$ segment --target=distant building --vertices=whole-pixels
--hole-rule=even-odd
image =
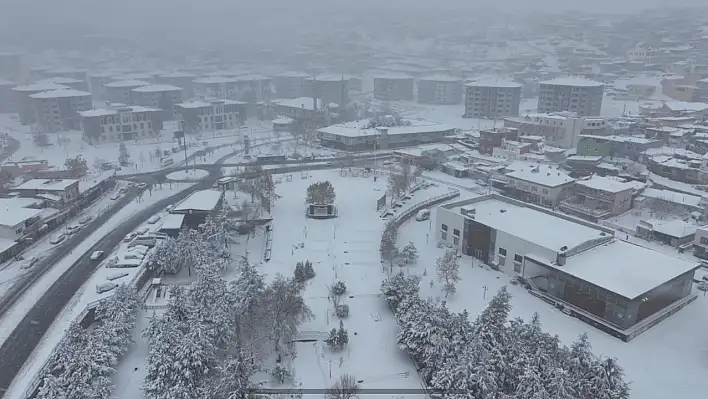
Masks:
[[[87,82],[78,79],[67,77],[53,77],[51,78],[44,79],[36,83],[52,83],[61,85],[66,86],[72,89],[82,91],[89,91],[89,86]]]
[[[567,112],[558,112],[558,113],[526,115],[522,117],[510,117],[504,118],[504,127],[516,128],[521,136],[543,136],[547,145],[563,148],[575,148],[580,139],[580,135],[589,134],[601,136],[611,133],[610,127],[604,118],[580,117],[573,113]]]
[[[48,79],[58,77],[73,78],[84,82],[88,82],[88,73],[85,69],[69,68],[51,68],[43,71],[41,79]]]
[[[176,116],[175,111],[175,105],[183,101],[183,89],[176,86],[155,84],[157,85],[142,86],[131,90],[131,95],[135,104],[141,106],[160,109],[162,112],[163,120],[174,120]]]
[[[601,113],[601,108],[604,91],[604,83],[582,78],[568,77],[563,78],[559,78],[539,83],[539,97],[537,111],[540,113],[546,113],[566,111],[574,112],[579,116],[599,116]]]
[[[237,129],[246,118],[246,103],[232,100],[199,100],[176,104],[175,109],[177,114],[177,118],[183,126],[185,133],[189,134],[222,130],[227,129]]]
[[[280,99],[291,99],[305,96],[305,80],[311,75],[301,72],[285,72],[276,75],[273,77],[273,81],[275,89],[275,96]]]
[[[447,75],[430,75],[417,80],[417,99],[419,103],[426,104],[454,105],[460,103],[462,99],[462,81],[458,78]]]
[[[68,130],[79,130],[81,125],[81,119],[79,112],[91,109],[93,105],[92,102],[91,93],[87,92],[69,89],[64,89],[41,92],[29,96],[34,103],[34,107],[37,123],[42,130],[46,132],[56,132]]]
[[[158,137],[163,127],[162,115],[159,109],[139,106],[123,106],[118,108],[94,109],[80,112],[82,119],[81,125],[83,133],[83,139],[90,143],[120,142]]]
[[[112,77],[116,74],[112,72],[96,72],[90,74],[89,79],[89,83],[90,91],[94,100],[99,101],[106,101],[105,89],[105,85],[112,81],[111,77]]]
[[[563,171],[557,166],[542,164],[539,164],[514,171],[506,174],[507,182],[507,192],[509,196],[530,203],[554,209],[556,209],[561,201],[568,197],[571,193],[575,180]]]
[[[15,100],[16,100],[15,95],[12,90],[16,85],[14,82],[6,80],[0,79],[0,113],[15,113],[16,109]]]
[[[500,80],[480,80],[465,84],[465,112],[463,117],[468,118],[476,118],[495,119],[501,117],[517,116],[519,112],[522,85],[512,82]]]
[[[374,98],[387,101],[414,101],[415,97],[415,82],[413,77],[405,74],[386,73],[386,74],[374,75]]]
[[[592,176],[591,178],[583,180],[578,180],[573,187],[572,195],[560,202],[560,210],[593,222],[613,216],[617,216],[631,209],[632,205],[632,197],[634,190],[634,184],[624,182],[608,177]]]
[[[412,122],[410,126],[378,127],[369,127],[370,120],[362,120],[333,125],[317,130],[318,137],[322,146],[344,150],[352,151],[356,150],[381,149],[432,143],[444,141],[446,137],[455,134],[455,128],[437,123],[417,120]]]
[[[480,130],[479,148],[479,152],[484,154],[491,155],[494,149],[502,146],[502,144],[505,140],[518,141],[519,137],[519,133],[517,129],[513,128],[495,128],[491,129],[484,129]]]
[[[159,75],[154,79],[157,84],[169,85],[179,87],[183,89],[183,99],[189,99],[194,97],[194,84],[193,82],[196,76],[192,74],[184,72],[173,72]]]
[[[117,80],[105,84],[104,87],[105,100],[111,103],[117,103],[129,105],[135,105],[135,99],[132,90],[137,88],[151,85],[151,83],[147,81],[137,80]]]
[[[19,120],[22,125],[29,125],[36,122],[35,103],[29,96],[45,91],[54,90],[69,89],[69,87],[52,83],[44,83],[42,84],[33,84],[15,87],[12,90],[15,99],[14,103],[19,116]]]
[[[333,103],[342,106],[346,105],[349,101],[349,79],[342,75],[326,74],[305,78],[305,97],[316,97],[322,100],[325,104],[329,104]]]
[[[253,73],[241,74],[233,78],[235,81],[236,95],[234,100],[253,103],[267,99],[271,97],[271,78],[264,75]]]
[[[47,194],[58,197],[58,201],[65,203],[71,202],[79,197],[79,181],[71,179],[32,179],[12,189],[17,192],[23,197],[33,197]]]
[[[298,97],[300,98],[288,99],[277,99],[272,101],[271,105],[276,115],[281,115],[296,119],[305,119],[312,120],[315,118],[315,114],[323,107],[322,99],[314,99],[310,97]]]
[[[0,171],[5,174],[9,175],[11,178],[15,178],[24,175],[49,169],[49,165],[47,160],[41,160],[33,159],[31,160],[7,161],[0,165]]]
[[[643,137],[627,136],[618,136],[614,135],[608,136],[589,135],[580,135],[577,146],[577,155],[586,156],[593,156],[626,157],[634,160],[638,160],[646,150],[653,148],[659,148],[663,146],[663,142],[659,140],[648,139]]]

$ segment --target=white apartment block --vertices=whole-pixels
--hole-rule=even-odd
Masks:
[[[508,127],[517,129],[520,136],[543,136],[546,144],[557,147],[564,148],[576,148],[581,135],[588,135],[605,136],[611,132],[609,126],[604,118],[594,117],[580,117],[571,112],[558,112],[554,113],[546,113],[532,114],[521,117],[514,117],[504,118],[504,127]]]
[[[574,112],[579,116],[599,116],[601,112],[601,107],[604,91],[604,83],[582,78],[572,77],[563,77],[539,83],[539,98],[537,110],[540,113],[546,113],[566,111]]]
[[[160,109],[163,115],[163,120],[171,120],[175,119],[175,105],[183,101],[183,88],[171,85],[157,84],[139,87],[131,90],[131,95],[133,98],[134,104],[146,107]]]
[[[544,164],[538,164],[536,165],[516,170],[506,174],[507,182],[507,192],[510,196],[528,203],[535,204],[554,209],[559,205],[561,201],[569,196],[576,180],[569,176],[557,166]]]
[[[181,103],[175,106],[178,120],[188,134],[238,128],[245,119],[246,103],[232,100],[200,100]]]
[[[652,48],[645,48],[638,46],[627,51],[626,57],[628,61],[635,62],[642,62],[648,64],[654,63],[654,59],[657,53],[657,50]]]
[[[465,84],[465,112],[463,117],[468,118],[482,118],[491,119],[500,117],[517,116],[519,113],[522,86],[514,82],[494,79],[489,80],[482,80],[471,82]]]
[[[67,130],[79,130],[81,119],[79,112],[91,109],[93,107],[91,93],[87,92],[70,89],[63,89],[41,92],[29,96],[34,105],[35,119],[40,128],[46,132],[57,132]]]
[[[123,106],[119,108],[95,109],[81,112],[83,137],[89,143],[118,142],[158,137],[162,128],[161,114],[159,109],[139,106]]]

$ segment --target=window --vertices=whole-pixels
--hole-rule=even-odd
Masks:
[[[503,267],[504,266],[505,266],[506,257],[501,255],[499,256],[498,257],[498,265]]]
[[[458,244],[459,246],[459,237],[455,236],[453,236],[453,244],[457,246]]]
[[[514,262],[514,272],[519,273],[521,273],[521,267],[522,267],[521,263]]]
[[[708,237],[701,237],[700,240],[700,244],[707,245],[708,245]]]
[[[455,236],[459,237],[460,235],[460,231],[458,229],[454,229],[453,232],[453,236]]]
[[[506,249],[500,247],[498,250],[498,252],[500,256],[504,256],[504,258],[507,254],[507,253]]]
[[[542,193],[547,195],[548,193],[549,195],[549,191],[548,189],[544,189],[543,188]]]
[[[441,235],[442,240],[446,241],[447,239],[447,232],[443,231]]]
[[[441,227],[442,230],[444,231],[448,231],[448,226],[446,224],[442,224]]]
[[[514,257],[514,261],[519,263],[523,262],[523,257],[521,255],[515,254]]]

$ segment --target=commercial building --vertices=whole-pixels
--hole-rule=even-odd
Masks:
[[[176,205],[170,210],[170,214],[177,215],[184,215],[182,226],[187,226],[191,228],[196,228],[206,220],[206,218],[219,208],[223,200],[224,191],[210,189],[206,190],[196,191],[190,195],[181,202]]]
[[[183,99],[189,99],[194,96],[194,84],[193,82],[196,77],[195,75],[185,72],[170,72],[172,73],[160,74],[154,79],[157,84],[169,85],[179,87],[183,89]]]
[[[537,110],[540,113],[546,113],[566,111],[574,112],[579,116],[599,116],[601,112],[601,106],[603,98],[604,88],[604,83],[582,78],[570,77],[564,78],[559,78],[539,83],[539,98]]]
[[[411,121],[410,125],[387,127],[371,127],[370,120],[361,120],[333,125],[317,130],[318,137],[322,146],[351,151],[373,149],[382,149],[431,143],[444,141],[447,136],[455,135],[455,128],[430,121]]]
[[[634,186],[633,184],[609,177],[593,176],[589,178],[578,180],[573,187],[570,196],[560,202],[560,210],[593,222],[613,216],[619,215],[631,209],[632,205],[632,196],[634,192]]]
[[[34,104],[37,125],[45,132],[56,132],[68,130],[79,130],[81,125],[81,119],[79,112],[91,109],[93,107],[91,93],[87,92],[69,89],[62,89],[42,92],[31,95],[30,97]]]
[[[176,118],[175,109],[175,105],[183,101],[183,89],[176,86],[155,84],[157,85],[142,86],[131,90],[131,95],[135,104],[141,106],[160,109],[162,113],[163,120],[173,120]]]
[[[504,127],[514,128],[518,130],[520,136],[543,136],[547,145],[568,149],[577,147],[581,135],[595,135],[600,136],[609,134],[611,130],[606,120],[602,118],[580,117],[573,113],[569,112],[556,112],[558,113],[538,114],[532,114],[521,117],[510,117],[504,118]]]
[[[468,118],[477,118],[494,119],[502,117],[517,116],[519,112],[522,85],[514,82],[497,79],[487,79],[470,82],[465,84],[465,111],[463,117]]]
[[[43,171],[48,169],[49,165],[47,160],[39,159],[28,159],[30,160],[7,161],[0,165],[0,171],[5,174],[14,179],[15,178],[27,174]]]
[[[414,101],[415,97],[415,81],[412,76],[400,73],[391,73],[378,74],[374,76],[374,98],[387,101]]]
[[[533,294],[561,308],[566,312],[607,333],[626,341],[630,340],[675,312],[696,298],[691,292],[693,276],[700,264],[617,239],[612,230],[569,216],[561,214],[495,194],[482,196],[443,205],[437,208],[435,222],[436,239],[507,274],[520,276]]]
[[[45,83],[41,84],[33,84],[15,87],[12,90],[15,99],[14,103],[19,116],[19,120],[22,125],[28,125],[36,122],[35,102],[30,97],[30,96],[44,91],[69,89],[69,87],[52,83]]]
[[[275,89],[275,94],[278,99],[291,99],[305,96],[305,80],[311,76],[306,73],[302,72],[289,71],[278,74],[273,77],[273,82]]]
[[[462,92],[463,82],[458,78],[447,75],[431,75],[418,79],[417,84],[417,102],[424,104],[431,104],[450,105],[459,104],[462,99]]]
[[[315,97],[320,99],[325,104],[333,103],[342,106],[346,105],[349,101],[349,80],[343,75],[327,74],[323,74],[312,77],[305,78],[305,96],[311,98]]]
[[[104,87],[105,100],[112,103],[116,103],[132,105],[134,102],[133,94],[132,90],[137,88],[151,85],[151,83],[147,81],[137,80],[116,80],[105,84]]]
[[[118,142],[158,137],[163,127],[162,115],[159,109],[139,106],[122,106],[117,108],[95,109],[79,112],[82,119],[81,125],[83,133],[83,139],[90,143]]]
[[[14,82],[0,78],[0,113],[12,113],[16,112],[15,99],[16,101],[15,94],[12,90],[16,85]]]
[[[67,77],[53,77],[51,78],[44,79],[36,83],[52,83],[61,85],[66,86],[72,89],[82,91],[89,91],[89,87],[87,82],[78,79]]]
[[[79,180],[69,179],[32,179],[12,189],[23,197],[35,197],[45,195],[53,196],[53,200],[57,202],[68,203],[78,198],[80,193],[79,190]]]
[[[246,119],[246,103],[232,100],[200,100],[180,103],[175,106],[178,121],[180,121],[185,133],[189,134],[238,128]]]
[[[564,172],[557,166],[542,164],[537,164],[506,173],[507,182],[507,186],[506,190],[509,196],[532,204],[536,204],[545,207],[556,209],[562,200],[568,197],[571,193],[575,180]]]

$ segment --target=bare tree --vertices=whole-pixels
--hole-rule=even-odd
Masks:
[[[459,263],[456,252],[455,250],[447,250],[443,256],[437,259],[436,268],[438,281],[443,283],[443,289],[445,293],[445,297],[456,292],[456,284],[460,281],[459,270]]]
[[[335,383],[331,389],[327,390],[326,395],[327,399],[350,399],[357,396],[359,390],[359,386],[357,381],[354,376],[345,373],[341,375],[339,380]]]
[[[270,339],[279,358],[283,353],[284,347],[292,351],[292,341],[300,324],[306,321],[311,320],[314,316],[310,308],[306,305],[302,295],[304,287],[293,278],[287,278],[278,274],[270,285],[266,287],[264,296],[267,302],[265,308],[268,314]]]

